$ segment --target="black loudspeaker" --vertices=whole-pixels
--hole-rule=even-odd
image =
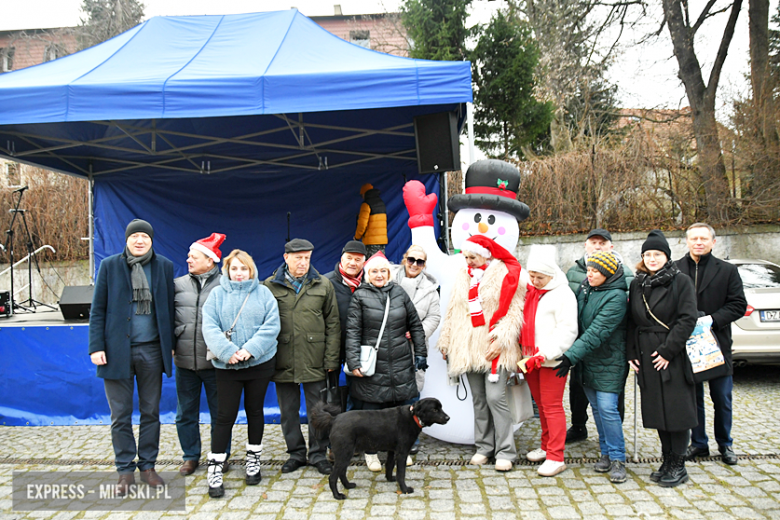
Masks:
[[[419,173],[424,174],[460,170],[460,160],[457,122],[457,115],[452,112],[438,113],[415,117],[414,124]]]
[[[65,320],[85,320],[89,318],[90,311],[93,292],[93,286],[73,286],[65,287],[60,299],[59,304],[62,315]]]
[[[11,315],[12,308],[11,310],[10,291],[4,291],[0,293],[0,317],[6,317]]]

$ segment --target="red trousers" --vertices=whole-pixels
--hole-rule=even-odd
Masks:
[[[547,460],[563,462],[566,436],[566,419],[563,404],[563,395],[567,378],[559,378],[555,375],[556,371],[552,368],[542,367],[524,375],[528,383],[532,396],[538,407],[542,431],[541,449],[545,451]]]

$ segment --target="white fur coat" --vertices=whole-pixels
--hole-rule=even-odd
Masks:
[[[504,263],[494,259],[486,270],[479,286],[479,292],[486,325],[473,328],[468,305],[468,293],[471,279],[465,266],[458,274],[451,292],[450,300],[437,344],[440,351],[448,357],[450,375],[454,376],[469,372],[489,372],[492,363],[484,358],[489,347],[491,338],[502,348],[498,365],[511,371],[517,371],[517,362],[522,358],[519,343],[519,334],[523,321],[523,310],[525,291],[525,285],[520,283],[511,303],[507,314],[499,320],[493,331],[489,333],[489,326],[492,316],[498,309],[501,286],[504,278],[508,271]]]

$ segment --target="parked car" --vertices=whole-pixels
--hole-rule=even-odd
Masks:
[[[745,316],[736,321],[732,325],[733,345],[732,349],[735,366],[740,366],[749,363],[780,363],[780,266],[764,260],[733,259],[728,261],[737,266],[742,280],[748,305]]]

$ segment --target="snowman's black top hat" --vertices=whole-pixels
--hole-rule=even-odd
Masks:
[[[465,194],[456,195],[448,199],[448,207],[451,211],[456,212],[465,208],[474,208],[500,211],[510,214],[519,220],[525,220],[529,215],[530,211],[527,205],[517,200],[517,194],[520,182],[520,174],[514,166],[504,161],[492,159],[476,161],[468,168],[465,178]]]

